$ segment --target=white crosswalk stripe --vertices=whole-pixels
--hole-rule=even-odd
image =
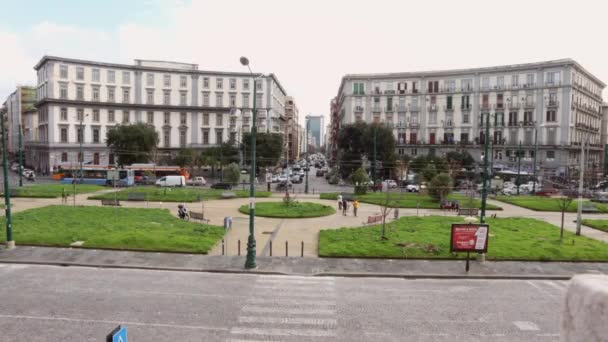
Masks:
[[[275,276],[259,276],[256,281],[251,297],[246,300],[237,321],[230,331],[229,341],[253,342],[258,341],[274,341],[285,339],[290,341],[302,339],[320,341],[331,341],[336,336],[338,323],[337,316],[337,309],[334,278]]]

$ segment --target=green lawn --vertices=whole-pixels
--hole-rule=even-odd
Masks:
[[[391,192],[390,195],[389,206],[401,208],[416,208],[419,202],[419,208],[428,209],[439,209],[439,203],[432,200],[429,195],[423,195],[416,193],[402,192]],[[380,205],[384,203],[386,199],[386,193],[368,193],[364,195],[355,196],[360,202]],[[478,199],[473,199],[472,204],[469,204],[470,199],[460,194],[452,194],[448,196],[448,200],[455,200],[459,201],[460,207],[463,208],[471,206],[479,208],[482,202]],[[336,200],[339,193],[320,193],[320,199]],[[487,203],[487,210],[502,210],[502,208]]]
[[[224,231],[221,227],[200,224],[181,220],[171,215],[168,210],[155,209],[79,206],[75,207],[67,206],[48,206],[42,208],[30,209],[13,215],[13,236],[17,244],[45,245],[56,246],[67,246],[76,241],[84,241],[83,247],[92,248],[130,249],[137,250],[198,253],[206,253],[222,238]],[[2,226],[0,230],[0,242],[4,242],[6,237],[4,218],[1,218]]]
[[[521,195],[519,196],[498,196],[497,200],[512,204],[518,206],[537,211],[550,211],[561,212],[559,205],[559,200],[555,198],[545,197],[539,196]],[[601,213],[608,213],[608,206],[600,203],[590,202],[588,200],[584,200],[585,202],[595,206]],[[572,201],[567,209],[567,212],[576,212],[578,204],[576,199]]]
[[[259,202],[255,204],[255,216],[281,218],[298,218],[317,217],[331,215],[337,211],[331,206],[308,202],[294,202],[289,205],[286,205],[282,202]],[[239,208],[240,213],[249,214],[249,205],[244,205]]]
[[[605,231],[603,232],[608,232],[608,220],[604,219],[605,220],[599,219],[583,219],[582,222],[583,225],[600,230]]]
[[[73,185],[67,184],[42,184],[38,185],[34,185],[11,188],[11,191],[16,191],[12,197],[24,197],[47,198],[54,198],[61,197],[64,189],[67,194],[72,195],[74,191]],[[94,192],[102,190],[107,188],[102,186],[85,184],[76,185],[76,192],[77,194]]]
[[[387,240],[381,240],[381,225],[357,228],[343,228],[335,230],[321,230],[319,238],[319,257],[367,257],[390,258],[462,258],[467,255],[463,252],[457,255],[450,252],[450,224],[463,222],[463,218],[439,216],[422,217],[408,216],[387,224]],[[496,218],[487,220],[489,224],[488,260],[551,260],[555,261],[578,260],[608,260],[608,244],[582,236],[578,236],[568,231],[564,232],[564,243],[559,242],[559,228],[543,221],[527,218]]]
[[[232,190],[210,189],[182,188],[163,188],[152,186],[139,186],[125,189],[118,192],[116,194],[112,193],[103,194],[89,197],[89,199],[114,199],[116,195],[119,200],[127,200],[129,193],[146,193],[146,200],[151,201],[178,202],[195,202],[202,198],[203,200],[218,199],[222,198],[221,194],[225,192],[233,192],[238,197],[249,197],[249,190]],[[270,197],[270,192],[256,191],[256,197]]]

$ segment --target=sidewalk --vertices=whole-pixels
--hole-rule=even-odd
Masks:
[[[465,273],[465,261],[372,259],[305,258],[293,257],[257,257],[258,268],[252,271],[243,269],[245,257],[196,255],[188,254],[154,253],[67,248],[33,247],[22,246],[12,250],[0,249],[0,263],[12,263],[113,268],[124,268],[200,272],[246,273],[322,276],[360,277],[429,278],[528,279],[568,279],[576,274],[583,273],[608,274],[608,263],[540,262],[481,262],[471,261],[470,273]]]

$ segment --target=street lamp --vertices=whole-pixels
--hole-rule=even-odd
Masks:
[[[80,182],[82,182],[83,176],[83,162],[84,158],[83,149],[83,142],[84,138],[83,123],[84,117],[88,117],[89,115],[88,114],[84,115],[84,112],[79,118],[77,116],[77,119],[79,119],[80,123],[79,128],[79,137],[78,135],[80,152],[79,158],[80,166]]]
[[[308,194],[309,190],[308,176],[309,170],[309,166],[308,141],[309,128],[310,116],[308,115],[305,117],[306,121],[306,130],[305,139],[306,143],[305,147],[306,155],[306,167],[305,171],[306,175],[305,186],[305,194]]]

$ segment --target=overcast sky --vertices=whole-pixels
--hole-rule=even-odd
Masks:
[[[198,1],[140,0],[70,1],[66,0],[2,1],[3,19],[0,23],[0,103],[19,84],[35,84],[35,73],[32,67],[44,54],[130,64],[135,59],[155,59],[197,63],[202,70],[245,71],[238,61],[241,55],[248,55],[254,72],[275,73],[289,94],[294,96],[302,114],[328,115],[330,100],[336,95],[341,77],[347,73],[393,72],[461,68],[521,63],[566,58],[573,58],[602,80],[608,82],[607,45],[603,39],[607,32],[608,1],[514,0],[509,1],[467,0],[424,1],[388,0],[361,1],[357,0],[210,0]]]

